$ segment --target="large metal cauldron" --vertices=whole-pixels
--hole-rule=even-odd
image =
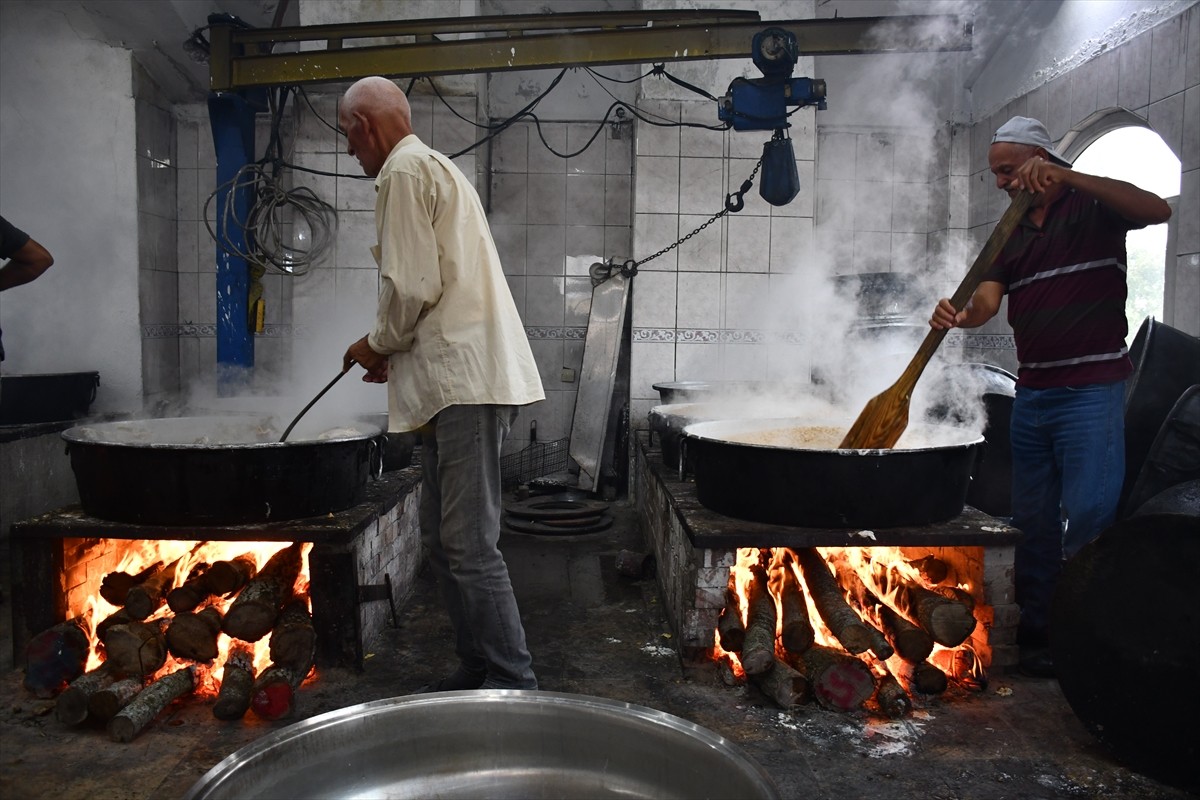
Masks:
[[[769,419],[706,422],[689,425],[684,432],[684,457],[694,464],[697,496],[702,505],[727,516],[759,522],[808,527],[892,527],[925,524],[954,517],[962,511],[983,436],[953,426],[910,425],[895,448],[878,450],[837,450],[837,444],[849,425],[847,420]],[[811,430],[812,446],[795,446]]]
[[[187,800],[278,798],[523,798],[528,800],[570,798],[778,798],[778,791],[765,771],[727,740],[702,727],[660,711],[611,700],[547,692],[485,690],[418,695],[371,702],[324,714],[277,731],[229,756],[200,779],[185,796]]]
[[[192,417],[114,422],[74,427],[63,431],[84,512],[111,521],[156,525],[189,524],[203,525],[257,523],[321,515],[341,511],[361,500],[369,476],[380,469],[380,430],[360,424],[319,432],[294,431],[286,442],[278,442],[282,429],[273,418],[250,416]]]

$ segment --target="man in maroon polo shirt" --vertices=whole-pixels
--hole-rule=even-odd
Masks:
[[[1011,425],[1013,466],[1012,523],[1025,534],[1016,552],[1016,592],[1021,615],[1018,637],[1021,670],[1033,676],[1054,676],[1049,646],[1049,607],[1063,562],[1114,522],[1124,475],[1124,385],[1133,368],[1126,350],[1126,232],[1168,220],[1172,211],[1164,200],[1127,182],[1077,172],[1055,150],[1046,128],[1038,120],[1015,116],[995,131],[987,157],[998,188],[1013,196],[1022,190],[1036,194],[1033,204],[965,308],[957,314],[947,298],[940,299],[929,322],[933,328],[978,327],[996,315],[1004,295],[1008,294],[1008,320],[1013,329],[1019,367]]]

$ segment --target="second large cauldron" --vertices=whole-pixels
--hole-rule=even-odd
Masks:
[[[983,437],[958,427],[937,425],[911,425],[893,450],[841,450],[836,447],[849,423],[797,419],[769,419],[702,422],[684,428],[684,458],[693,465],[698,499],[705,507],[734,518],[789,526],[878,528],[918,525],[949,519],[961,514]]]
[[[299,429],[285,442],[278,442],[282,430],[273,418],[249,416],[191,417],[115,422],[73,427],[63,433],[84,512],[101,519],[150,525],[211,525],[261,523],[322,515],[345,510],[361,500],[369,477],[381,468],[381,430],[360,424],[314,432]]]

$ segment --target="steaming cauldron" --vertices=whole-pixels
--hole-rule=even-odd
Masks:
[[[111,521],[156,525],[187,524],[204,525],[258,523],[321,515],[343,511],[361,500],[369,476],[381,471],[381,430],[361,425],[316,432],[299,428],[282,444],[278,440],[283,430],[273,418],[252,416],[174,418],[103,423],[73,427],[63,432],[84,512]]]
[[[894,449],[836,449],[850,422],[845,420],[790,419],[707,421],[684,428],[683,459],[693,459],[698,500],[706,507],[731,517],[774,524],[811,527],[892,527],[923,524],[949,519],[961,513],[983,437],[960,428],[942,425],[911,425]],[[815,435],[812,442],[795,443],[811,430]]]

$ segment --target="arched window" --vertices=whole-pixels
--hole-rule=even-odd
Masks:
[[[1111,109],[1095,115],[1063,139],[1062,153],[1073,161],[1074,168],[1082,172],[1127,181],[1163,197],[1175,208],[1180,190],[1182,164],[1157,133],[1147,127],[1144,120],[1123,109]],[[1129,328],[1128,341],[1132,339],[1146,316],[1171,324],[1171,304],[1167,302],[1168,276],[1174,269],[1174,237],[1170,235],[1171,222],[1129,232],[1127,239],[1128,263],[1127,279],[1129,290],[1126,311]]]

